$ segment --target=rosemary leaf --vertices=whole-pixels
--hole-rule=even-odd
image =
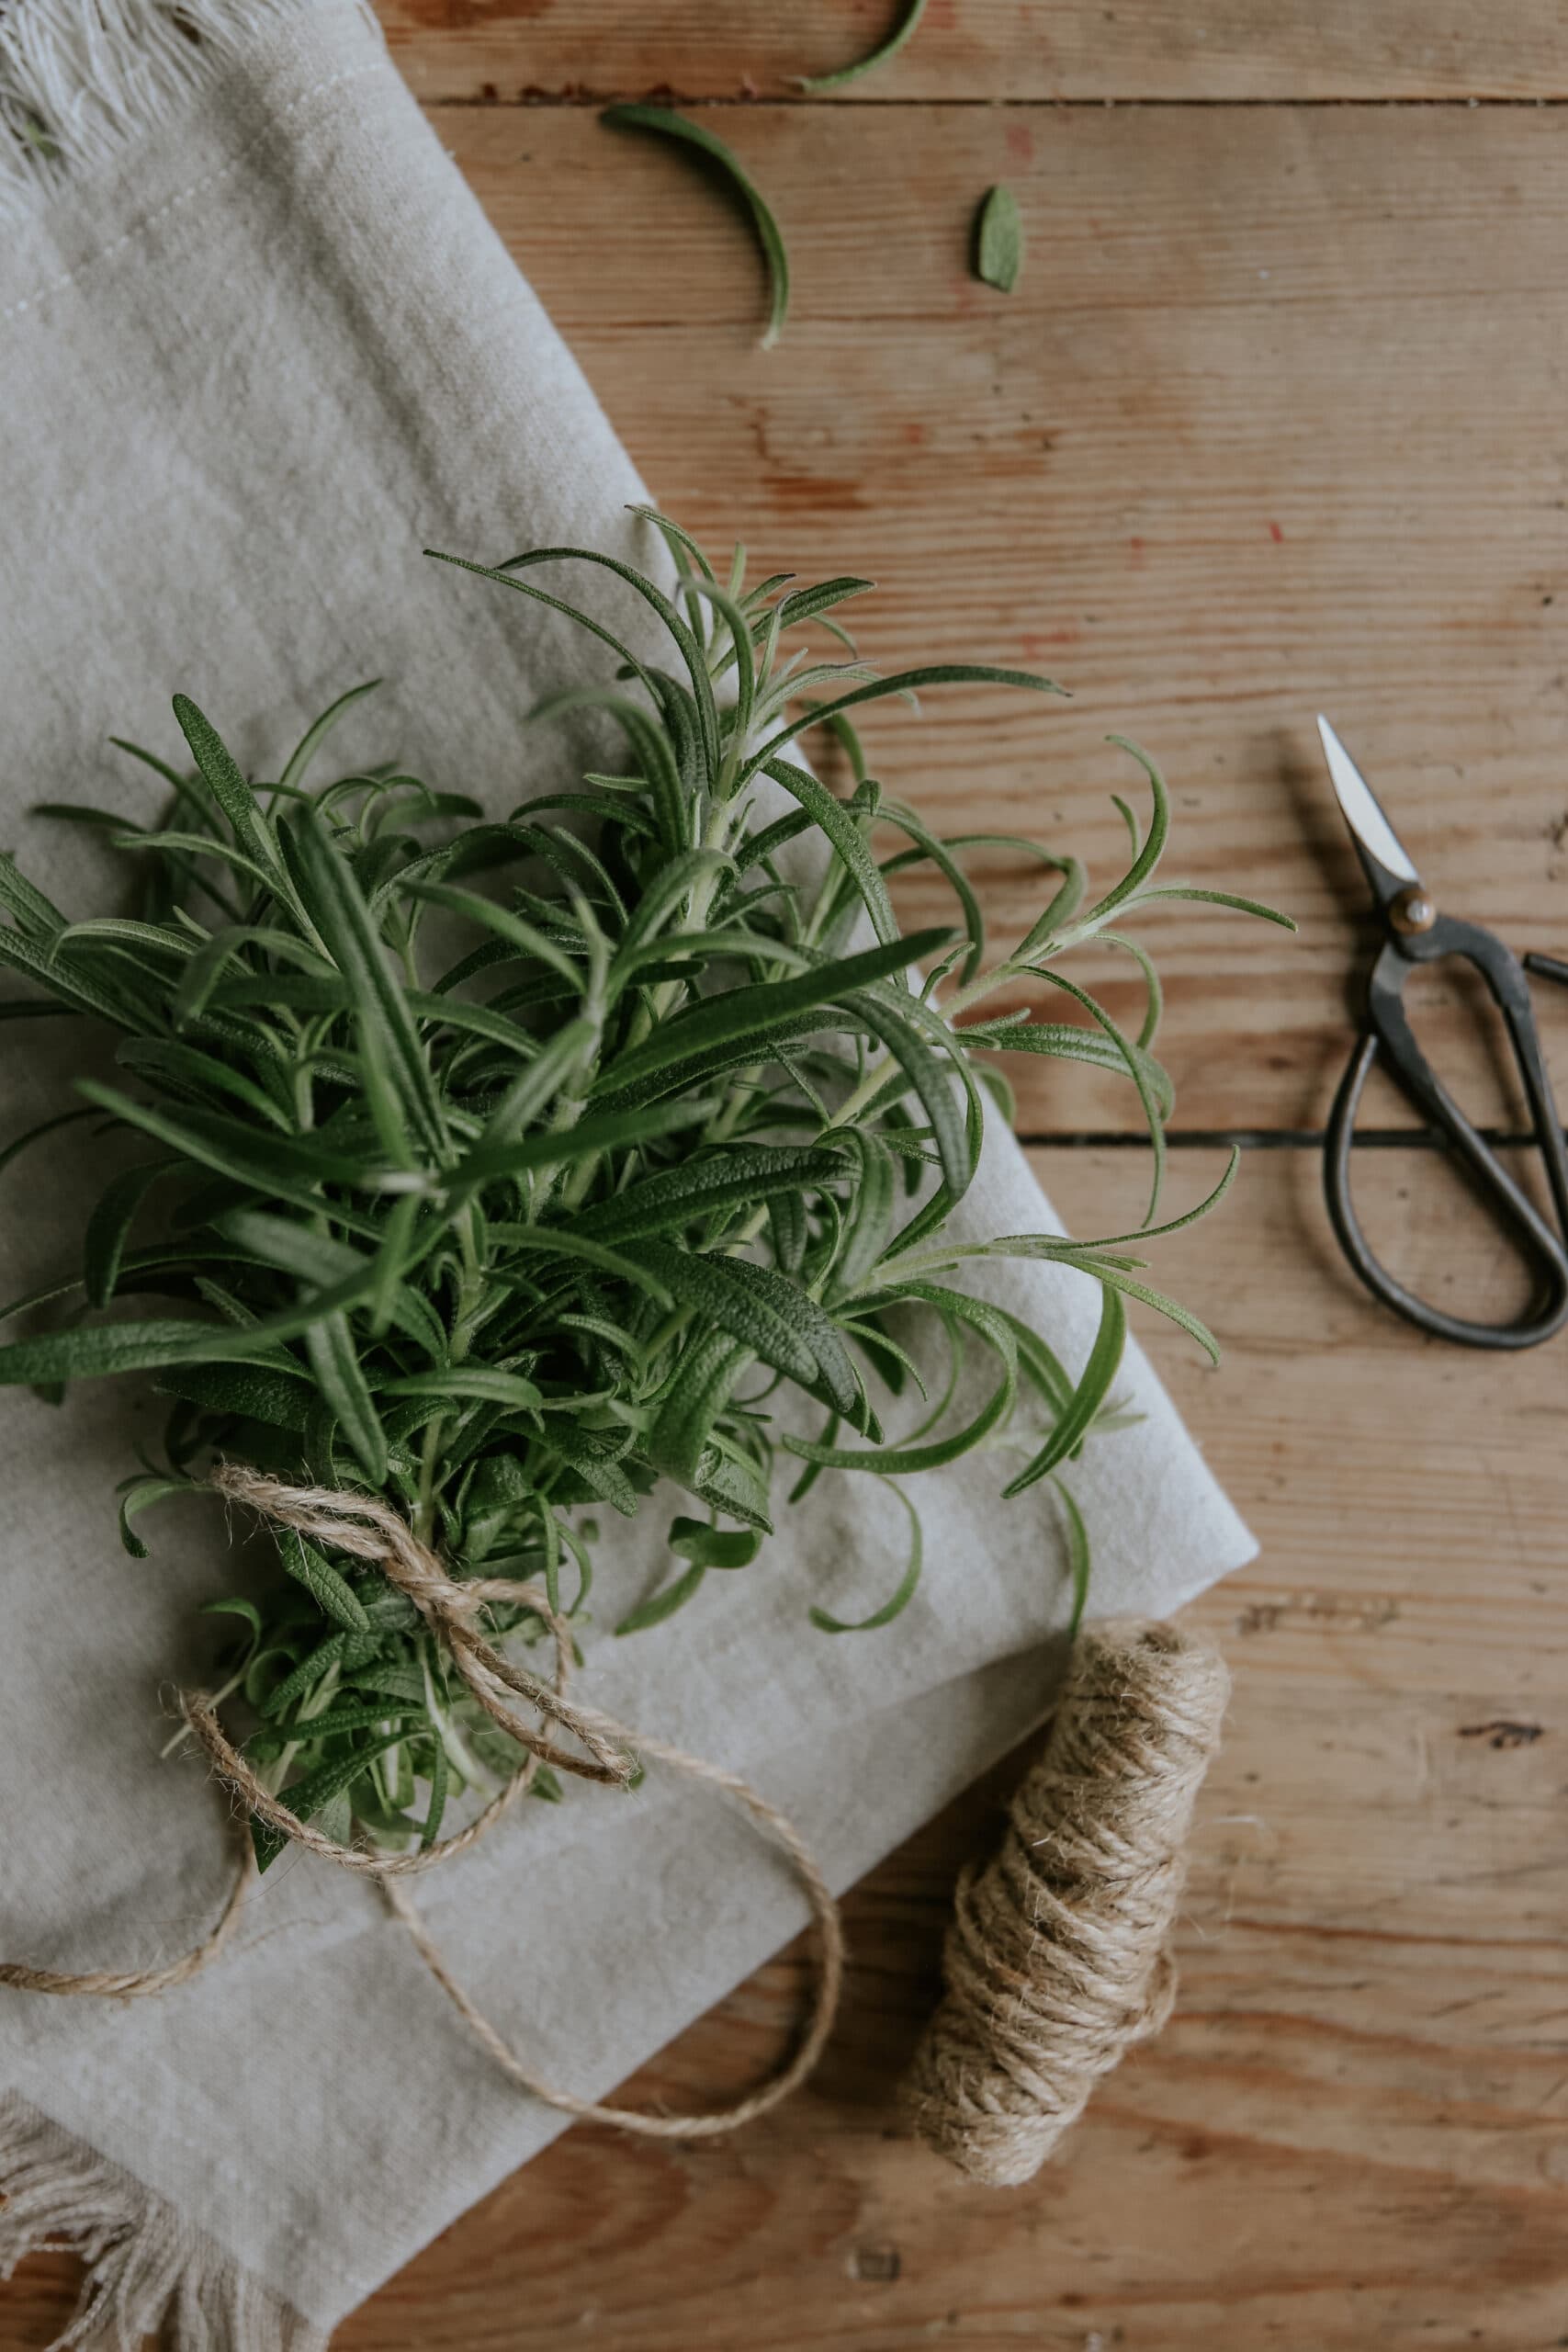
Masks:
[[[975,272],[979,278],[1007,294],[1014,290],[1021,270],[1024,247],[1023,232],[1016,199],[1009,187],[999,183],[989,190],[977,210],[975,235]]]
[[[768,324],[761,339],[764,350],[777,345],[786,321],[790,297],[790,272],[786,248],[773,211],[732,151],[710,130],[669,108],[638,103],[623,103],[605,108],[599,119],[611,126],[649,131],[686,143],[718,165],[750,215],[767,266],[771,292]]]
[[[918,28],[926,7],[926,0],[908,0],[905,12],[889,37],[874,50],[858,60],[828,74],[810,77],[795,77],[797,86],[804,91],[814,94],[840,87],[858,80],[887,62],[908,42]]]

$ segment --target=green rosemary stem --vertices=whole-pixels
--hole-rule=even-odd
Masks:
[[[637,1045],[674,1011],[687,992],[687,982],[677,979],[661,982],[647,993],[631,1027],[630,1044]],[[702,931],[705,925],[719,878],[719,870],[709,868],[697,876],[686,897],[672,933],[673,940]],[[716,797],[704,829],[701,847],[728,851],[737,813]]]
[[[824,1135],[852,1125],[883,1090],[895,1067],[895,1057],[886,1054],[868,1069],[862,1080],[820,1134]],[[950,1024],[961,1014],[1028,968],[1004,961],[957,991],[940,1007],[942,1017]]]
[[[445,1437],[446,1416],[436,1416],[426,1425],[422,1447],[416,1507],[413,1518],[414,1532],[421,1541],[429,1545],[434,1533],[435,1498],[441,1456]]]
[[[576,1165],[562,1193],[562,1205],[570,1207],[581,1201],[602,1163],[597,1153]],[[553,1161],[536,1171],[532,1208],[533,1220],[540,1223],[549,1204],[562,1163]],[[548,1123],[548,1132],[565,1136],[579,1123],[587,1099],[581,1094],[563,1095]]]
[[[304,1725],[326,1711],[337,1693],[341,1678],[339,1668],[335,1660],[325,1671],[317,1686],[299,1704],[294,1719],[298,1724]],[[276,1759],[257,1776],[274,1794],[281,1788],[293,1760],[303,1742],[292,1742],[286,1746]]]

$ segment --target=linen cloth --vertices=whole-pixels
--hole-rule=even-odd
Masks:
[[[0,205],[0,683],[3,838],[73,912],[107,903],[112,882],[85,836],[27,821],[40,797],[149,808],[153,786],[107,747],[111,731],[175,755],[168,695],[191,692],[254,773],[268,773],[317,710],[367,674],[388,679],[333,742],[347,761],[389,758],[501,810],[570,763],[571,739],[521,727],[540,693],[605,673],[600,648],[542,609],[421,560],[424,543],[493,561],[528,544],[584,543],[655,568],[651,534],[623,511],[643,490],[593,398],[351,0],[231,9],[207,0],[193,58],[154,71],[118,50],[114,99],[62,83],[60,157],[34,153]],[[0,2253],[73,2233],[96,2259],[102,2329],[128,2339],[164,2318],[192,2346],[307,2346],[564,2123],[495,2078],[369,1889],[299,1855],[262,1882],[235,1948],[191,1984],[130,2006],[1,1994]],[[675,1623],[618,1644],[607,1628],[662,1573],[663,1510],[607,1532],[583,1694],[630,1722],[748,1772],[795,1816],[841,1888],[1013,1742],[1050,1702],[1070,1600],[1059,1522],[1045,1489],[1000,1505],[1001,1463],[987,1455],[919,1482],[928,1566],[915,1602],[886,1632],[833,1640],[807,1623],[814,1599],[852,1616],[883,1597],[902,1566],[875,1481],[826,1477],[746,1575],[714,1578]],[[161,1514],[146,1564],[119,1552],[110,1492],[163,1409],[138,1382],[78,1387],[61,1408],[0,1390],[7,1517],[0,1545],[0,1955],[62,1968],[143,1965],[185,1949],[214,1914],[231,1867],[220,1804],[193,1758],[161,1759],[160,1682],[204,1671],[197,1604],[231,1582],[221,1514]],[[420,1901],[464,1980],[532,2062],[582,2095],[600,2096],[780,1944],[805,1915],[788,1873],[719,1804],[656,1778],[634,1798],[572,1785],[562,1805],[524,1804],[476,1853],[420,1882]],[[1166,1612],[1252,1554],[1251,1543],[1135,1348],[1119,1385],[1142,1421],[1091,1444],[1075,1480],[1096,1544],[1093,1612]],[[0,1286],[8,1296],[66,1271],[103,1167],[70,1127],[1,1178]],[[62,1025],[15,1023],[0,1035],[2,1136],[66,1106],[76,1042]],[[1011,1138],[995,1131],[960,1221],[970,1237],[1041,1228],[1050,1216]],[[1099,1312],[1094,1285],[1059,1268],[1010,1264],[1005,1295],[1081,1365]],[[112,27],[121,0],[17,0],[9,37],[67,20]],[[642,623],[591,576],[592,601],[624,632]],[[127,26],[160,0],[123,0]]]

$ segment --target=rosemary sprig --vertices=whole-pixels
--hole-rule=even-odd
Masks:
[[[711,1569],[743,1569],[773,1530],[780,1453],[799,1472],[791,1498],[832,1470],[891,1483],[913,1530],[906,1568],[886,1604],[854,1624],[813,1611],[834,1634],[886,1623],[908,1601],[920,1572],[919,1521],[901,1481],[976,1448],[1008,1449],[1007,1494],[1059,1474],[1108,1419],[1131,1296],[1210,1342],[1201,1324],[1144,1283],[1125,1243],[1028,1234],[959,1244],[947,1221],[975,1175],[997,1056],[1021,1052],[1119,1071],[1134,1089],[1157,1147],[1170,1108],[1152,967],[1123,929],[1152,899],[1169,813],[1164,784],[1145,762],[1153,811],[1121,879],[1093,902],[1074,858],[1023,842],[1054,893],[1021,939],[995,955],[963,861],[998,836],[939,838],[866,774],[851,710],[953,681],[1051,695],[1049,680],[988,665],[937,663],[879,678],[859,661],[837,616],[867,581],[747,583],[741,552],[722,577],[684,531],[650,514],[679,571],[675,591],[590,549],[538,549],[477,572],[493,593],[545,601],[606,646],[617,676],[538,707],[598,705],[622,738],[619,767],[527,798],[503,819],[390,767],[309,781],[357,688],[322,714],[272,783],[247,780],[203,713],[176,698],[188,770],[136,751],[165,794],[152,823],[82,808],[51,812],[104,829],[143,883],[140,913],[72,922],[6,857],[0,860],[0,961],[34,989],[6,1012],[57,1011],[117,1031],[118,1076],[75,1091],[143,1154],[107,1184],[85,1229],[82,1272],[4,1310],[63,1309],[61,1320],[0,1348],[0,1381],[40,1385],[149,1371],[170,1403],[163,1461],[125,1481],[119,1521],[133,1554],[149,1509],[204,1487],[213,1459],[385,1497],[459,1577],[536,1578],[559,1614],[583,1617],[599,1513],[637,1514],[662,1477],[690,1498],[669,1530],[679,1577],[627,1626],[687,1604]],[[253,1710],[252,1762],[335,1836],[432,1842],[453,1796],[496,1786],[518,1752],[468,1696],[423,1619],[375,1569],[282,1532],[269,1600],[216,1603],[240,1632],[224,1690]],[[1075,1378],[1041,1332],[954,1284],[954,1269],[985,1255],[1052,1258],[1100,1287],[1100,1339]],[[645,661],[558,589],[570,567],[607,568],[637,593],[668,642],[667,662]],[[1149,981],[1148,1011],[1135,1036],[1058,966],[1096,938],[1131,950]],[[883,1430],[923,1377],[908,1349],[910,1315],[945,1334],[954,1374],[912,1430]],[[953,893],[953,923],[904,934],[887,877],[929,865]],[[836,728],[859,780],[839,799],[788,756],[804,727]],[[987,998],[1035,985],[1066,996],[1082,1019],[977,1018]],[[994,1368],[980,1408],[952,1404],[964,1348]],[[536,1613],[493,1603],[496,1639],[537,1637]],[[1088,1539],[1063,1487],[1072,1570],[1081,1600]],[[791,1392],[821,1416],[815,1439],[774,1418]],[[827,659],[796,640],[823,627],[841,642]],[[434,950],[432,910],[463,951]]]

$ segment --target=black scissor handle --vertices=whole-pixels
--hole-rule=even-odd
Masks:
[[[1460,1344],[1514,1351],[1539,1343],[1568,1323],[1568,1151],[1540,1048],[1524,970],[1503,944],[1481,928],[1441,917],[1428,932],[1384,946],[1368,985],[1368,1028],[1348,1067],[1330,1115],[1325,1144],[1325,1176],[1326,1204],[1337,1238],[1352,1268],[1372,1294],[1420,1329]],[[1451,1316],[1418,1298],[1382,1267],[1369,1247],[1350,1199],[1350,1155],[1356,1115],[1367,1077],[1380,1055],[1414,1105],[1447,1136],[1538,1279],[1538,1295],[1528,1315],[1510,1324],[1491,1324]],[[1403,1007],[1403,990],[1413,964],[1460,956],[1478,970],[1505,1020],[1559,1223],[1554,1232],[1438,1079],[1416,1040]]]

